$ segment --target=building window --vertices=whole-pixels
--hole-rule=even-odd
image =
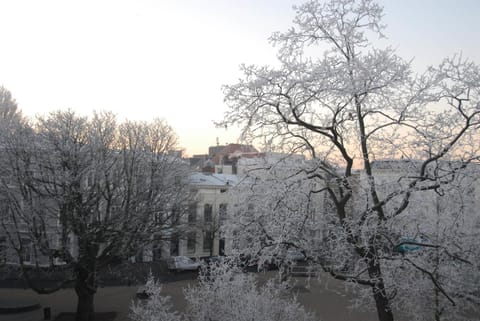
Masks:
[[[1,201],[0,199],[0,220],[5,224],[13,224],[15,220],[14,219],[13,213],[11,209],[8,207],[7,202],[2,199]],[[23,209],[23,203],[24,202],[20,201],[20,205]]]
[[[182,177],[178,175],[177,174],[174,178],[174,181],[176,185],[179,185],[182,181]]]
[[[153,240],[152,249],[153,261],[160,261],[162,256],[162,241],[160,236],[156,235]]]
[[[136,263],[140,263],[144,261],[143,248],[142,246],[141,248],[139,248],[135,256],[135,261]]]
[[[227,216],[227,204],[225,203],[223,203],[219,205],[219,218],[220,222],[224,222],[226,220]]]
[[[253,204],[248,204],[247,211],[246,210],[246,215],[249,217],[253,217],[254,212],[254,208],[255,209]]]
[[[213,232],[209,231],[205,231],[203,242],[203,251],[206,252],[211,250],[213,245]]]
[[[195,223],[197,218],[197,204],[192,204],[189,206],[188,219],[188,223]]]
[[[187,252],[190,253],[195,253],[196,247],[196,232],[194,231],[190,232],[189,232],[187,236]]]
[[[210,204],[205,204],[204,207],[204,221],[207,222],[212,222],[213,218],[212,214],[212,205]]]
[[[221,256],[224,256],[225,254],[225,239],[223,238],[219,240],[219,253],[217,253]]]
[[[2,264],[6,263],[7,257],[7,251],[6,238],[4,237],[0,237],[0,264]]]
[[[238,231],[234,230],[233,232],[232,241],[232,248],[234,249],[238,249],[240,248],[240,244],[239,237],[240,236]]]
[[[32,244],[30,240],[28,239],[21,239],[22,246],[21,259],[23,263],[31,263],[32,261]]]
[[[159,211],[158,211],[154,213],[154,220],[157,225],[161,224],[163,221],[163,212]]]
[[[174,237],[170,242],[170,255],[173,256],[178,256],[179,254],[179,239],[176,237]]]
[[[181,213],[175,206],[171,209],[171,214],[170,219],[172,224],[180,223]]]

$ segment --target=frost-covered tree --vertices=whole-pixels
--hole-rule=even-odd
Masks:
[[[372,0],[342,0],[328,2],[310,1],[296,8],[295,26],[285,32],[274,33],[270,40],[278,49],[278,66],[241,66],[245,76],[236,84],[224,87],[225,99],[229,107],[221,126],[240,126],[243,138],[252,143],[264,144],[266,150],[305,154],[308,161],[293,167],[295,172],[275,171],[275,163],[264,167],[263,175],[252,169],[243,198],[233,210],[239,218],[236,235],[243,235],[253,254],[264,255],[273,249],[296,247],[306,252],[308,257],[335,278],[367,287],[381,321],[394,320],[393,303],[400,299],[395,277],[395,268],[400,260],[409,265],[412,286],[425,283],[415,281],[415,277],[427,281],[448,304],[459,305],[446,288],[445,279],[434,273],[436,261],[428,260],[427,267],[408,260],[397,250],[410,244],[441,251],[446,264],[459,276],[462,272],[455,266],[472,264],[478,270],[478,263],[470,262],[463,249],[452,251],[443,237],[423,242],[417,237],[427,232],[430,216],[420,217],[421,200],[440,195],[462,176],[478,176],[480,108],[480,69],[475,63],[460,56],[445,59],[439,66],[430,68],[423,74],[414,76],[409,62],[398,56],[392,48],[383,46],[382,7]],[[445,208],[445,218],[460,213],[456,208]],[[479,217],[474,209],[461,215]],[[446,227],[450,221],[441,219],[438,223]]]
[[[24,135],[21,133],[22,123],[24,120],[22,115],[18,108],[16,101],[13,98],[11,92],[4,87],[0,85],[0,163],[5,162],[5,155],[4,151],[9,143],[6,139],[8,136],[13,138]],[[0,231],[0,265],[3,265],[7,260],[8,253],[6,236]],[[6,215],[7,207],[2,194],[0,194],[0,221],[5,222],[7,219]],[[0,177],[10,176],[10,172],[6,166],[0,166]]]
[[[402,312],[411,320],[471,320],[478,316],[479,311],[480,297],[477,289],[480,281],[479,265],[480,251],[475,243],[478,238],[480,225],[474,197],[475,187],[478,188],[478,173],[469,172],[472,176],[458,176],[456,181],[444,186],[439,191],[442,195],[432,194],[427,197],[412,199],[415,214],[398,218],[396,230],[404,235],[409,235],[411,239],[403,239],[412,242],[397,248],[402,254],[400,258],[393,260],[386,270],[388,280],[397,293],[394,303],[398,310],[409,307]]]
[[[0,85],[0,121],[2,122],[1,127],[5,127],[9,122],[19,121],[22,117],[21,113],[18,109],[17,104],[10,91],[4,87]]]
[[[41,293],[47,293],[59,289],[65,282],[74,281],[78,297],[77,320],[94,320],[94,295],[97,289],[99,272],[131,257],[154,239],[168,239],[182,227],[182,217],[190,201],[190,194],[186,181],[189,170],[180,158],[170,155],[169,151],[176,148],[176,135],[164,121],[118,123],[111,113],[96,113],[90,118],[80,116],[71,111],[58,111],[32,121],[32,125],[22,124],[17,131],[3,137],[5,143],[1,165],[9,171],[1,177],[1,191],[7,219],[2,222],[3,230],[18,259],[24,276],[32,288]],[[36,282],[35,273],[59,265],[70,271],[70,277],[47,289]]]
[[[130,317],[132,321],[178,321],[182,320],[182,316],[174,310],[170,297],[162,295],[162,287],[160,283],[154,279],[153,275],[150,275],[144,287],[144,293],[148,296],[145,300],[141,300],[132,303]]]
[[[270,282],[260,286],[256,281],[254,275],[244,273],[229,264],[212,264],[199,278],[199,284],[185,289],[185,295],[187,302],[187,310],[181,320],[202,321],[247,321],[251,320],[274,321],[311,321],[315,320],[314,316],[306,311],[297,301],[286,292],[284,285]],[[158,284],[152,287],[154,282],[151,278],[147,283],[146,289],[147,293],[152,293],[146,302],[141,302],[133,305],[132,312],[133,321],[169,320],[168,316],[173,318],[170,320],[178,320],[178,315],[171,312],[171,306],[164,303],[169,301],[160,295],[161,288]]]
[[[317,193],[323,189],[301,171],[310,163],[305,158],[298,155],[268,155],[264,158],[248,160],[243,160],[241,165],[246,174],[229,194],[230,206],[227,220],[228,224],[223,227],[222,232],[232,240],[228,249],[237,256],[247,259],[251,258],[260,268],[271,263],[286,267],[293,262],[288,262],[286,254],[288,250],[301,251],[314,248],[313,242],[320,242],[324,227],[322,221],[317,220],[315,213],[322,207],[323,199],[318,197]]]

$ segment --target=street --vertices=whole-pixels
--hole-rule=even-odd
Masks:
[[[348,309],[351,294],[345,293],[342,282],[323,278],[319,281],[313,278],[298,277],[291,290],[292,294],[296,294],[299,301],[310,311],[314,312],[319,320],[326,321],[369,321],[376,320],[376,313],[368,312]],[[43,308],[50,306],[53,320],[60,312],[74,312],[76,307],[76,296],[73,289],[64,289],[48,295],[39,295],[28,289],[2,289],[0,291],[0,301],[8,299],[29,300],[40,304],[41,309],[30,312],[17,314],[0,314],[0,321],[36,321],[43,320]],[[115,311],[117,315],[116,321],[128,321],[129,306],[136,295],[137,286],[125,287],[126,286],[99,288],[95,298],[95,308],[97,312]],[[178,311],[185,311],[186,303],[183,294],[183,288],[196,285],[196,280],[190,279],[164,283],[162,292],[172,298],[172,302]],[[274,277],[274,271],[264,273],[258,273],[259,282],[263,282],[269,278]]]

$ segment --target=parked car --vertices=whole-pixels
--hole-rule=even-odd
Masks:
[[[296,250],[288,250],[286,254],[286,259],[287,259],[293,262],[305,261],[306,259],[305,255],[300,251]]]
[[[167,259],[167,268],[171,271],[196,271],[200,269],[201,264],[198,262],[193,261],[192,259],[184,256],[175,256]]]
[[[213,264],[219,264],[229,259],[225,256],[210,256],[208,257],[201,258],[202,262],[203,262],[208,265]]]

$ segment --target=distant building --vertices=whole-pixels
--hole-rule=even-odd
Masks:
[[[210,159],[209,155],[205,154],[201,154],[199,155],[194,155],[190,158],[189,159],[190,167],[191,167],[193,171],[202,171],[205,166],[205,163]]]
[[[225,255],[225,241],[220,234],[220,229],[226,218],[228,203],[227,191],[238,182],[237,176],[211,173],[204,173],[199,172],[193,173],[189,176],[190,187],[196,191],[196,197],[189,207],[188,213],[183,218],[185,226],[184,233],[173,240],[167,241],[154,242],[153,247],[144,251],[141,259],[137,257],[137,260],[147,261],[158,260],[171,256],[205,257],[216,255]]]
[[[215,146],[210,146],[209,149],[208,155],[211,159],[212,158],[219,152],[223,150],[226,146],[224,145],[219,145]]]
[[[208,173],[195,173],[190,176],[190,184],[197,192],[196,202],[191,206],[187,220],[190,228],[185,245],[186,255],[191,256],[200,257],[216,255],[225,255],[225,240],[220,232],[222,226],[225,222],[227,214],[229,199],[228,190],[238,183],[238,177],[235,175]]]
[[[261,153],[251,145],[235,144],[229,144],[220,151],[216,153],[213,159],[215,166],[215,173],[222,174],[230,174],[237,175],[237,164],[239,159],[246,158],[256,158],[261,157],[265,153]]]

